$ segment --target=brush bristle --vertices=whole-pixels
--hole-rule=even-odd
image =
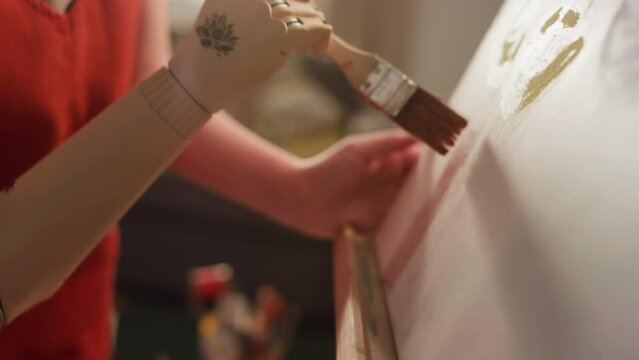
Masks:
[[[446,154],[451,146],[453,146],[458,136],[467,124],[467,120],[459,115],[442,101],[433,95],[422,89],[418,88],[397,116],[393,120],[400,126],[427,144],[441,154]]]

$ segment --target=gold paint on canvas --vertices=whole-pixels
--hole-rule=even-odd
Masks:
[[[576,26],[579,21],[581,17],[581,14],[572,10],[569,10],[564,16],[562,19],[562,24],[563,22],[564,27],[570,27],[572,28]]]
[[[584,45],[584,38],[581,37],[562,50],[562,52],[542,71],[536,75],[528,82],[525,93],[517,110],[518,113],[523,110],[534,102],[541,94],[575,59],[581,51]]]
[[[559,20],[561,12],[563,8],[564,7],[560,7],[559,10],[550,17],[546,22],[541,29],[541,32],[544,33],[558,20]]]
[[[543,69],[530,78],[527,82],[522,96],[518,106],[515,112],[521,112],[533,103],[544,91],[577,57],[580,53],[584,45],[585,40],[582,36],[577,39],[560,50],[559,54]],[[582,17],[581,13],[573,9],[567,9],[562,6],[548,18],[540,28],[541,34],[546,34],[549,29],[560,21],[564,29],[575,28],[578,24]],[[517,31],[513,31],[502,44],[502,50],[501,55],[498,61],[500,65],[514,61],[521,48],[524,41],[529,33],[524,33],[518,38],[513,39],[513,35]]]
[[[530,106],[552,82],[574,61],[581,51],[584,45],[584,38],[581,37],[564,48],[550,64],[543,70],[535,75],[528,83],[520,104],[517,110],[519,112]],[[581,18],[581,14],[571,9],[561,19],[565,29],[567,27],[574,28]],[[542,33],[556,22],[562,9],[561,7],[546,23],[542,29]]]
[[[523,35],[518,42],[514,41],[505,41],[502,46],[502,55],[498,64],[502,65],[507,62],[514,60],[518,53],[525,38]]]

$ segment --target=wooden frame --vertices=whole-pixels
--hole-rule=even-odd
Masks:
[[[365,237],[359,234],[352,228],[345,228],[339,237],[335,240],[333,258],[334,264],[334,290],[336,314],[336,330],[337,360],[397,360],[397,354],[384,291],[379,270],[373,239]]]

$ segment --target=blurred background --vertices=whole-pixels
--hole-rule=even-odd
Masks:
[[[202,312],[194,311],[187,278],[190,268],[225,262],[234,269],[234,288],[252,302],[261,285],[272,284],[285,299],[294,320],[295,333],[286,352],[288,359],[334,359],[334,313],[332,299],[331,249],[329,243],[306,238],[195,186],[170,173],[166,173],[152,187],[122,221],[123,240],[118,279],[118,315],[116,359],[199,359],[198,331],[202,331]],[[370,0],[316,0],[337,33],[356,46],[378,53],[416,80],[419,85],[445,98],[449,97],[501,4],[502,0],[404,0],[392,1]],[[329,62],[296,55],[276,76],[229,110],[246,126],[270,141],[302,157],[313,156],[348,134],[388,128],[392,124],[362,104],[336,69]],[[168,2],[172,37],[175,43],[189,29],[201,5],[202,0],[159,0]]]

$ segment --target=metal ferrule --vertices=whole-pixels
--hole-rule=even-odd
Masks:
[[[414,81],[390,64],[384,61],[379,61],[377,68],[369,75],[366,82],[360,87],[360,91],[372,102],[388,114],[393,117],[397,116],[418,88]]]

